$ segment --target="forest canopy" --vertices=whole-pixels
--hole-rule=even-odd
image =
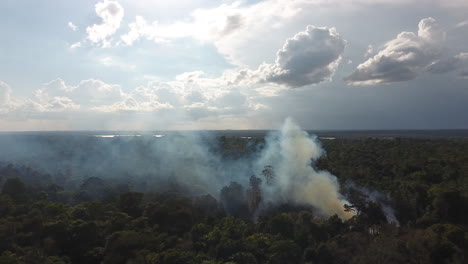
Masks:
[[[203,194],[189,195],[184,191],[186,186],[173,182],[160,189],[155,187],[141,191],[131,182],[115,181],[95,176],[85,178],[74,186],[62,179],[66,174],[55,175],[23,165],[3,163],[0,169],[1,196],[0,203],[0,263],[464,263],[467,257],[468,159],[468,141],[464,139],[437,140],[433,139],[346,139],[324,140],[322,144],[327,154],[318,159],[314,166],[317,171],[325,170],[337,176],[341,191],[347,202],[341,210],[351,212],[354,216],[344,220],[335,215],[326,218],[313,207],[292,203],[273,203],[256,212],[262,198],[258,185],[275,179],[275,165],[267,166],[259,174],[248,177],[248,188],[234,181],[222,187],[217,195]],[[263,144],[263,139],[242,139],[234,137],[219,137],[219,155],[226,159],[232,159],[247,155]],[[389,219],[387,210],[392,210],[395,219]]]

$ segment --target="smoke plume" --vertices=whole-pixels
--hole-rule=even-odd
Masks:
[[[356,185],[355,183],[349,181],[345,183],[345,189],[353,189],[365,195],[367,201],[371,201],[376,203],[380,205],[388,223],[392,223],[398,226],[401,225],[395,215],[394,209],[391,205],[391,199],[389,193],[380,192],[376,190],[372,190],[368,188]]]
[[[274,203],[281,202],[290,202],[307,205],[311,205],[317,209],[325,216],[329,216],[336,214],[343,219],[347,219],[353,216],[353,213],[343,211],[343,205],[348,202],[343,198],[339,192],[339,186],[335,176],[326,171],[318,171],[313,168],[315,161],[325,153],[315,136],[310,136],[289,118],[285,122],[281,130],[271,135],[267,138],[266,147],[263,151],[260,159],[257,163],[261,166],[272,166],[275,174],[274,179],[262,186],[265,194],[264,200]]]

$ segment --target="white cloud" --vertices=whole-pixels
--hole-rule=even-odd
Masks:
[[[60,78],[51,81],[45,84],[40,88],[35,90],[32,96],[13,107],[10,87],[4,83],[0,81],[0,98],[1,102],[0,113],[27,119],[45,118],[52,117],[45,114],[54,113],[54,118],[93,113],[97,117],[104,114],[124,112],[131,113],[163,113],[169,117],[190,120],[216,115],[231,115],[245,113],[252,106],[246,93],[237,88],[227,87],[222,79],[214,78],[206,78],[202,72],[188,72],[178,76],[172,81],[167,82],[151,81],[144,85],[136,87],[125,94],[119,85],[109,84],[99,80],[92,79],[80,81],[77,85],[70,85]]]
[[[122,99],[124,95],[119,85],[112,84],[108,84],[100,80],[92,79],[84,80],[80,81],[78,85],[75,86],[66,84],[62,79],[56,79],[47,83],[35,92],[37,98],[48,101],[52,98],[59,97],[67,97],[75,103],[82,106],[88,107],[98,105],[112,104]]]
[[[71,44],[69,48],[72,50],[78,48],[82,46],[82,43],[80,42],[76,42],[72,44]]]
[[[34,98],[26,103],[23,110],[26,109],[29,111],[40,112],[62,112],[76,110],[80,109],[80,105],[72,101],[70,98],[62,96],[49,96],[48,94],[44,93],[40,90],[36,92]]]
[[[468,79],[468,69],[465,69],[461,71],[459,75],[460,78],[464,79]]]
[[[18,99],[13,97],[11,88],[9,85],[2,81],[0,81],[0,115],[2,115],[10,112],[15,110],[16,109],[21,106],[21,100]]]
[[[290,87],[298,87],[312,84],[316,84],[330,79],[335,71],[339,63],[346,44],[345,40],[341,38],[334,28],[316,27],[308,25],[305,31],[297,33],[293,38],[288,39],[282,49],[277,52],[276,60],[274,64],[265,64],[260,66],[257,72],[261,75],[261,79],[266,82],[271,82],[281,84]]]
[[[110,36],[114,35],[119,28],[122,20],[124,16],[124,10],[122,6],[116,1],[105,0],[102,2],[100,2],[95,5],[95,10],[97,15],[101,18],[102,22],[101,24],[95,24],[91,26],[86,29],[87,34],[87,38],[91,43],[95,44],[99,44],[103,47],[107,47],[111,44],[108,39]]]
[[[172,22],[160,22],[156,20],[148,23],[142,16],[137,16],[135,20],[129,24],[129,31],[121,37],[121,41],[127,45],[132,45],[138,40],[143,38],[157,42],[169,41],[181,38],[191,38],[213,44],[219,52],[233,64],[244,67],[257,65],[263,60],[257,55],[267,49],[272,49],[282,38],[277,36],[288,31],[291,25],[308,17],[319,14],[325,10],[341,10],[379,4],[392,5],[402,5],[423,4],[425,0],[308,0],[264,0],[252,4],[248,1],[224,1],[219,6],[207,8],[199,8],[191,12],[189,16]],[[455,2],[451,1],[442,0],[432,3],[438,6],[446,6],[446,2]],[[452,3],[452,7],[460,5],[464,0],[456,0],[457,4]]]
[[[425,18],[420,21],[417,33],[409,32],[402,32],[394,39],[386,43],[383,49],[374,56],[358,66],[356,70],[349,76],[345,78],[346,83],[354,85],[371,85],[411,80],[415,78],[419,75],[426,72],[433,73],[444,73],[456,69],[459,58],[447,56],[447,52],[444,46],[446,35],[434,18]]]
[[[463,21],[459,23],[454,27],[459,28],[463,27],[468,26],[468,20],[464,20],[466,21]]]
[[[462,52],[458,54],[454,57],[462,61],[468,61],[468,52]]]
[[[98,60],[99,63],[105,66],[110,67],[115,67],[125,71],[133,71],[136,69],[136,65],[130,64],[129,64],[122,62],[118,59],[112,57],[106,56],[108,57],[103,57],[99,59]]]
[[[159,42],[164,41],[157,36],[158,27],[157,29],[158,24],[155,20],[152,24],[148,24],[144,18],[140,16],[136,16],[135,22],[129,24],[130,31],[126,34],[121,36],[121,39],[124,44],[130,46],[136,41],[142,38],[145,38],[152,41]]]
[[[29,99],[23,100],[13,97],[11,88],[5,83],[0,81],[0,114],[7,114],[11,117],[22,118],[25,116],[35,115],[35,113],[53,112],[62,112],[70,110],[75,110],[79,109],[79,105],[75,103],[69,98],[61,96],[50,96],[40,89],[35,91],[33,97]]]
[[[369,57],[373,55],[374,53],[374,49],[373,45],[369,44],[366,52],[364,55],[364,57],[368,58]]]
[[[203,72],[197,71],[195,72],[189,72],[178,75],[175,80],[167,82],[151,81],[144,85],[135,88],[125,95],[125,97],[120,101],[114,104],[93,108],[100,111],[111,112],[159,112],[163,111],[166,116],[171,116],[193,121],[204,118],[216,116],[224,116],[243,115],[248,114],[250,110],[258,109],[262,105],[255,103],[255,99],[251,96],[256,92],[251,90],[236,86],[228,85],[224,78],[209,78],[205,77]]]
[[[154,21],[150,24],[141,16],[136,16],[135,22],[129,24],[130,31],[121,37],[124,43],[128,45],[132,45],[134,41],[142,38],[146,38],[150,40],[160,41],[163,39],[170,39],[190,37],[204,41],[213,41],[231,33],[239,28],[243,26],[243,20],[245,16],[241,11],[246,10],[239,7],[241,2],[235,2],[231,4],[223,4],[219,7],[207,9],[196,9],[191,13],[189,21],[178,21],[168,24],[159,24],[158,21]]]
[[[239,65],[245,65],[242,58],[246,52],[245,45],[259,39],[259,32],[264,31],[271,32],[272,29],[280,27],[286,20],[293,19],[296,14],[301,11],[307,1],[305,0],[288,1],[280,0],[269,0],[249,5],[243,1],[237,1],[225,4],[212,8],[200,8],[193,11],[188,18],[175,21],[171,23],[160,23],[156,21],[149,23],[141,16],[137,16],[134,22],[129,24],[129,31],[121,37],[122,42],[127,45],[131,45],[136,41],[143,38],[157,42],[166,42],[174,39],[187,38],[192,38],[204,42],[212,43],[222,55],[232,62]]]
[[[459,54],[454,57],[459,60],[464,66],[464,67],[459,74],[459,77],[463,79],[468,79],[468,52],[463,52]]]
[[[325,81],[330,80],[341,60],[341,56],[346,45],[346,41],[336,32],[335,28],[317,27],[308,25],[305,31],[297,33],[295,36],[287,40],[283,47],[277,52],[275,63],[271,64],[265,63],[259,66],[257,70],[253,71],[247,69],[239,70],[238,72],[226,74],[233,84],[269,83],[273,83],[293,88],[319,83]]]
[[[77,31],[78,29],[78,28],[74,23],[70,21],[71,22],[67,22],[69,23],[67,24],[69,28],[73,31]]]
[[[166,116],[183,116],[189,120],[207,118],[215,116],[239,116],[246,115],[255,110],[268,108],[259,102],[257,98],[275,96],[285,87],[297,87],[322,82],[330,79],[338,64],[346,44],[334,28],[308,26],[305,31],[299,32],[285,42],[282,48],[277,51],[275,63],[269,64],[262,64],[255,70],[244,69],[227,71],[220,77],[216,78],[208,77],[201,71],[186,72],[178,75],[171,81],[152,81],[124,92],[119,85],[110,84],[94,79],[83,80],[75,85],[68,84],[60,78],[50,81],[34,92],[33,96],[24,103],[21,111],[28,112],[46,113],[50,112],[87,113],[91,111],[95,113],[112,113],[125,112],[142,113],[146,112],[157,113],[163,111]],[[101,57],[98,62],[106,66],[119,67],[126,69],[134,69],[131,65],[123,64],[113,57]]]
[[[9,104],[10,102],[11,89],[9,85],[8,85],[2,81],[0,81],[0,106],[5,106]]]

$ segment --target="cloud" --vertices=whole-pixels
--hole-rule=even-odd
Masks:
[[[127,45],[131,45],[140,38],[144,38],[158,42],[179,38],[184,38],[189,37],[204,41],[214,41],[224,36],[232,33],[243,26],[244,16],[241,12],[240,2],[235,2],[231,4],[223,4],[215,8],[210,8],[206,9],[200,8],[193,11],[190,15],[189,21],[177,21],[167,24],[159,24],[158,21],[154,21],[150,24],[141,16],[136,16],[135,21],[129,24],[129,32],[121,36],[122,41]]]
[[[4,115],[13,111],[20,107],[22,103],[19,99],[13,97],[11,87],[6,83],[0,80],[0,116],[4,118]]]
[[[203,71],[186,72],[178,75],[172,80],[168,81],[151,80],[145,84],[124,91],[120,85],[106,83],[102,80],[92,79],[83,80],[75,85],[69,84],[60,78],[50,81],[34,91],[33,95],[22,103],[21,107],[7,110],[29,118],[45,117],[41,113],[61,113],[75,115],[90,113],[96,114],[127,113],[141,114],[148,113],[162,113],[170,119],[179,120],[193,120],[207,119],[211,120],[215,117],[237,118],[249,115],[256,110],[269,109],[266,105],[259,102],[260,98],[275,96],[283,89],[315,84],[325,81],[331,78],[339,62],[345,47],[346,43],[339,35],[334,28],[308,26],[305,30],[286,40],[284,46],[277,51],[275,62],[270,64],[264,63],[254,70],[246,69],[228,70],[219,77],[207,77]],[[125,69],[133,67],[108,56],[100,58],[98,62],[106,66],[120,67]],[[5,99],[10,93],[3,92]]]
[[[330,80],[339,63],[346,44],[345,40],[336,32],[335,28],[317,27],[308,25],[305,31],[297,33],[294,37],[287,40],[282,49],[277,52],[276,60],[274,64],[262,64],[256,72],[261,76],[262,81],[275,83],[291,87],[299,87],[312,84],[316,84],[328,80]]]
[[[373,45],[369,44],[366,52],[364,56],[365,57],[367,58],[373,55],[374,53],[374,49]]]
[[[266,32],[270,34],[272,30],[279,27],[288,20],[294,20],[296,14],[301,11],[307,1],[303,0],[294,1],[274,0],[268,0],[253,4],[250,4],[245,1],[234,1],[230,3],[224,3],[218,6],[210,8],[199,8],[192,11],[188,17],[167,23],[161,23],[156,20],[152,22],[147,22],[145,18],[141,16],[136,16],[135,20],[129,24],[129,31],[125,34],[121,36],[121,41],[127,45],[133,45],[138,39],[147,39],[158,43],[165,42],[169,42],[176,39],[191,38],[206,43],[213,44],[221,55],[228,59],[232,63],[238,65],[244,65],[242,57],[247,56],[246,45],[252,44],[252,42],[261,38],[260,32]]]
[[[468,52],[463,52],[455,56],[455,58],[458,62],[459,66],[461,64],[463,64],[463,67],[458,76],[463,79],[468,79]]]
[[[72,44],[71,44],[69,48],[72,50],[78,48],[82,46],[82,43],[80,42],[76,42]]]
[[[249,84],[273,83],[287,87],[292,88],[315,84],[330,80],[341,60],[341,56],[346,45],[346,41],[336,32],[335,28],[317,27],[309,25],[306,30],[298,33],[286,41],[282,48],[277,51],[275,63],[270,64],[264,63],[259,66],[257,70],[242,69],[234,73],[225,73],[231,79],[231,83],[244,85]]]
[[[112,57],[106,56],[108,57],[103,57],[99,59],[98,60],[99,63],[105,66],[110,67],[115,67],[125,71],[133,71],[136,69],[136,65],[124,63],[117,59]]]
[[[46,104],[50,104],[55,101],[62,103],[58,105],[65,105],[70,107],[66,109],[75,109],[79,108],[78,105],[82,107],[92,107],[98,105],[108,105],[120,101],[125,95],[122,91],[120,85],[108,84],[100,80],[93,79],[83,80],[79,82],[76,86],[66,84],[63,80],[59,78],[46,83],[43,87],[35,91],[35,97],[37,102],[43,105]],[[63,99],[67,97],[70,101]]]
[[[456,70],[462,67],[464,63],[468,61],[468,53],[459,53],[457,55],[440,59],[437,60],[433,62],[427,67],[427,71],[433,74],[440,74],[445,73]]]
[[[64,112],[69,111],[76,110],[80,109],[80,105],[72,101],[70,98],[62,96],[50,96],[47,94],[40,91],[36,91],[34,99],[27,102],[22,110],[27,110],[33,112]]]
[[[465,69],[461,71],[459,75],[460,78],[464,79],[468,79],[468,69]]]
[[[409,32],[402,32],[394,39],[386,43],[383,49],[374,56],[363,63],[361,63],[353,73],[344,79],[348,84],[357,85],[370,85],[387,83],[405,81],[414,79],[423,73],[429,73],[433,74],[449,72],[458,68],[461,60],[456,56],[449,56],[445,47],[445,42],[446,34],[441,28],[435,19],[430,17],[420,20],[417,33]]]
[[[157,36],[158,26],[157,20],[150,24],[141,16],[136,16],[135,21],[129,24],[130,31],[128,33],[121,36],[121,40],[125,45],[130,46],[136,41],[143,38],[157,42],[163,42],[163,40]]]
[[[468,61],[468,52],[462,52],[457,55],[454,57],[462,61]]]
[[[76,115],[92,113],[97,116],[112,113],[132,113],[136,114],[153,113],[163,113],[167,118],[175,120],[195,120],[211,116],[228,116],[248,113],[248,109],[254,109],[259,106],[252,102],[250,96],[237,87],[228,87],[225,80],[218,78],[206,78],[203,72],[198,71],[184,73],[177,76],[174,80],[166,82],[156,81],[150,81],[145,85],[138,86],[124,93],[119,85],[110,84],[94,79],[82,80],[76,85],[70,85],[60,78],[51,81],[34,91],[33,95],[18,108],[8,110],[11,115],[22,116],[28,118],[45,118],[39,113],[59,113]]]
[[[9,104],[10,102],[11,89],[9,85],[8,85],[2,81],[0,81],[0,106],[5,106]]]
[[[71,22],[67,22],[69,23],[67,24],[69,28],[73,31],[77,31],[78,29],[78,28],[74,23],[70,21]]]
[[[265,0],[263,1],[224,1],[218,6],[206,8],[197,8],[187,16],[174,21],[165,22],[156,20],[148,23],[142,15],[136,16],[134,21],[129,24],[129,31],[120,38],[125,45],[133,45],[138,39],[147,39],[159,43],[184,38],[191,38],[214,45],[218,51],[222,55],[232,64],[244,67],[257,65],[263,60],[258,54],[274,48],[277,43],[281,43],[282,34],[286,34],[290,30],[296,30],[299,21],[310,21],[310,17],[322,14],[325,9],[332,13],[342,10],[365,8],[380,4],[391,6],[402,6],[422,4],[425,0],[320,0]],[[441,0],[432,4],[439,6],[446,6],[448,1],[454,7],[461,5],[464,0],[445,1]],[[145,3],[150,6],[162,7],[158,3]]]
[[[195,72],[188,72],[177,76],[175,80],[167,82],[153,81],[148,82],[146,85],[137,87],[127,94],[127,101],[130,97],[134,105],[131,111],[156,111],[162,109],[171,109],[174,111],[185,112],[193,118],[197,119],[210,115],[229,115],[246,111],[250,106],[248,99],[248,95],[234,87],[227,87],[224,80],[220,78],[205,78],[203,72],[197,71]],[[112,106],[113,111],[129,110],[129,108],[120,108],[126,104],[119,103]]]
[[[467,20],[460,22],[454,27],[459,28],[463,27],[468,26],[468,20]]]
[[[0,81],[0,114],[8,114],[6,118],[19,118],[21,119],[25,116],[35,115],[36,113],[51,112],[60,112],[79,109],[79,105],[75,103],[69,98],[60,96],[50,96],[41,90],[35,91],[33,97],[29,99],[23,100],[13,97],[11,88],[4,82]]]
[[[116,1],[105,0],[102,2],[100,2],[95,5],[95,10],[97,15],[101,18],[102,22],[101,24],[95,24],[86,28],[87,35],[87,39],[92,43],[104,47],[108,47],[110,44],[108,38],[116,33],[116,32],[120,27],[122,20],[124,16],[124,10],[122,6]]]
[[[80,119],[85,116],[92,114],[91,120],[101,120],[112,119],[120,114],[131,115],[135,118],[146,118],[148,114],[154,114],[163,117],[167,123],[175,124],[179,122],[192,122],[206,118],[241,116],[249,114],[253,110],[257,109],[261,106],[254,102],[250,92],[237,87],[227,85],[225,80],[221,78],[206,78],[203,72],[197,71],[195,72],[187,72],[177,76],[174,80],[166,82],[152,81],[124,92],[119,85],[110,84],[94,79],[83,80],[75,85],[67,84],[64,80],[59,78],[51,81],[36,89],[30,97],[24,100],[13,100],[10,87],[4,83],[0,81],[0,112],[3,118],[18,120],[42,120],[57,119],[68,120],[75,118]]]

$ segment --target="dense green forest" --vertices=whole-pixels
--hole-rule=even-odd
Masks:
[[[68,190],[58,182],[53,183],[41,180],[51,177],[33,169],[15,164],[2,164],[0,171],[0,263],[137,263],[160,264],[197,263],[279,263],[467,263],[468,256],[468,139],[431,140],[427,139],[335,139],[322,142],[327,154],[315,164],[317,169],[329,171],[338,177],[342,192],[350,203],[342,209],[355,212],[355,216],[345,222],[336,216],[325,218],[315,215],[312,209],[290,204],[272,206],[259,215],[250,217],[242,200],[236,210],[228,210],[211,195],[186,196],[175,187],[173,191],[134,192],[128,185],[92,177],[81,182],[78,189]],[[248,155],[253,145],[262,144],[260,139],[224,138],[220,138],[223,156],[237,156]],[[220,191],[219,199],[236,200],[236,194],[245,191],[234,182]],[[393,208],[397,222],[388,223],[384,208]],[[380,199],[369,199],[377,193]]]

